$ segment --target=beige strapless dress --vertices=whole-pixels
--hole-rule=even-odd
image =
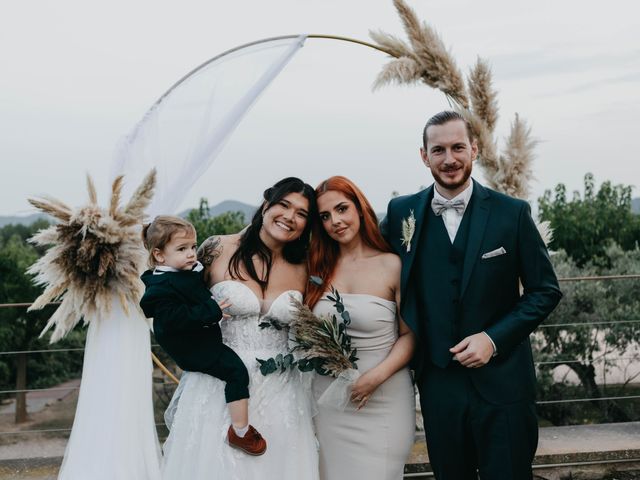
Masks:
[[[415,398],[409,370],[404,367],[376,389],[366,406],[358,412],[351,403],[345,411],[320,406],[314,422],[320,446],[320,480],[366,479],[371,480],[402,480],[404,464],[414,442],[415,428]],[[351,323],[347,330],[352,339],[352,345],[357,348],[357,366],[361,374],[374,367],[385,359],[398,337],[398,329],[395,302],[365,294],[341,294],[343,302],[351,317]],[[313,388],[315,399],[319,398],[334,378],[315,375]],[[336,313],[332,303],[323,297],[314,308],[314,314]]]

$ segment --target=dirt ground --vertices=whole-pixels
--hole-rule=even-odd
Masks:
[[[73,390],[59,400],[53,400],[48,406],[37,412],[29,414],[27,422],[15,425],[13,413],[5,413],[0,416],[0,460],[26,458],[63,456],[69,432],[72,426],[79,391]],[[41,433],[23,433],[30,430],[54,430],[63,430],[64,431]]]

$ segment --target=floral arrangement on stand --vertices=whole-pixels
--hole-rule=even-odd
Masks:
[[[49,247],[45,255],[29,268],[28,273],[35,275],[34,283],[45,286],[45,290],[34,302],[29,311],[41,309],[50,302],[61,299],[61,304],[42,331],[41,336],[50,329],[54,329],[50,341],[54,343],[65,336],[81,320],[88,324],[89,319],[109,314],[111,307],[111,300],[115,295],[127,314],[130,307],[136,308],[143,288],[139,275],[146,262],[147,254],[141,242],[140,226],[145,217],[145,211],[153,196],[156,178],[155,168],[146,177],[125,206],[120,206],[124,177],[120,176],[113,181],[108,209],[101,207],[98,203],[96,190],[91,177],[87,176],[89,204],[76,210],[59,200],[51,198],[29,199],[30,203],[39,210],[54,217],[58,223],[38,232],[29,240],[35,245]]]

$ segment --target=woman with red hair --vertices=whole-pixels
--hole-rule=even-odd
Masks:
[[[369,480],[400,480],[403,476],[404,463],[414,442],[415,420],[414,392],[407,366],[414,349],[414,335],[399,317],[401,263],[380,233],[375,212],[359,188],[345,177],[334,176],[321,183],[316,189],[319,216],[321,221],[314,223],[309,258],[309,274],[323,279],[323,285],[310,284],[306,301],[317,315],[335,313],[332,302],[325,297],[331,285],[339,291],[346,309],[350,312],[351,320],[347,330],[357,351],[359,378],[353,385],[350,405],[343,411],[321,404],[314,420],[320,445],[320,480],[341,480],[347,478],[365,478]],[[314,394],[318,399],[334,379],[317,375],[314,380]]]

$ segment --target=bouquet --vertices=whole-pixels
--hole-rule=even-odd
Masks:
[[[320,375],[336,378],[317,403],[331,405],[344,409],[349,400],[350,387],[359,376],[357,368],[357,349],[352,346],[351,339],[346,330],[351,321],[350,314],[345,308],[339,292],[331,286],[331,292],[326,298],[333,302],[337,314],[316,316],[308,307],[292,296],[291,301],[294,308],[293,319],[289,325],[292,348],[287,352],[268,359],[256,359],[260,365],[260,371],[265,376],[275,372],[282,372],[295,368],[302,372],[314,371]],[[284,327],[279,322],[273,320],[259,324],[262,328],[272,327],[280,330]]]

